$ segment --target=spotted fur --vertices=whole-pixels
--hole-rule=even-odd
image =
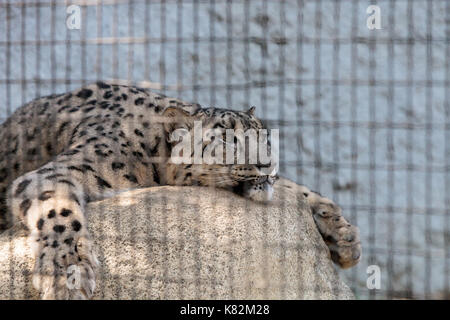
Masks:
[[[264,173],[262,165],[184,164],[176,165],[169,160],[174,143],[170,133],[181,128],[192,132],[194,121],[201,121],[203,128],[260,129],[264,126],[254,115],[254,109],[243,112],[214,108],[208,108],[159,95],[136,87],[99,82],[69,93],[39,98],[21,107],[0,126],[0,230],[20,221],[29,231],[36,261],[33,278],[33,283],[43,298],[90,298],[94,292],[97,261],[93,253],[85,213],[86,203],[131,188],[165,185],[200,185],[227,188],[258,201],[268,201],[277,175]],[[71,289],[67,286],[68,268],[72,265],[79,266],[82,278],[80,288]],[[316,220],[320,230],[334,247],[339,247],[340,233],[329,227],[322,227],[320,220]],[[342,254],[337,250],[337,264],[345,267],[359,260],[359,256]],[[357,229],[350,229],[347,233],[356,233]],[[313,202],[310,207],[318,206]]]

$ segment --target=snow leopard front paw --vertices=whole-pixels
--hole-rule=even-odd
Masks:
[[[359,229],[355,226],[349,223],[342,215],[341,208],[332,201],[316,192],[311,191],[303,186],[303,195],[310,206],[313,217],[318,229],[329,249],[332,261],[344,269],[352,267],[360,261],[362,251],[359,233]]]
[[[60,247],[67,247],[62,250],[55,240],[48,241],[44,241],[39,251],[40,255],[36,259],[33,277],[33,285],[39,292],[42,299],[49,300],[59,299],[62,300],[79,300],[90,299],[93,295],[96,286],[95,277],[95,271],[98,265],[97,259],[94,254],[90,249],[89,239],[83,237],[77,241],[69,244],[66,240]]]

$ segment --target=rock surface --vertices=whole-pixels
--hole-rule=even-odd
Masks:
[[[125,192],[112,198],[89,204],[90,229],[101,266],[98,275],[95,299],[350,299],[355,298],[347,285],[340,280],[329,257],[329,252],[320,235],[295,183],[281,178],[275,185],[274,201],[270,205],[257,204],[226,191],[199,187],[158,187]],[[0,235],[0,299],[34,299],[39,297],[30,282],[32,266],[29,247],[22,231],[16,227]]]

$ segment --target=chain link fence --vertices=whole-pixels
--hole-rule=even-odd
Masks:
[[[21,105],[39,96],[65,92],[99,80],[110,80],[119,83],[130,83],[188,101],[194,101],[206,106],[217,106],[241,110],[257,105],[257,115],[268,122],[270,127],[280,129],[280,163],[281,175],[319,191],[340,205],[346,217],[360,228],[364,257],[355,268],[339,272],[359,299],[402,298],[449,299],[450,126],[449,65],[450,2],[445,0],[380,0],[376,1],[326,0],[274,1],[228,0],[131,1],[119,0],[42,1],[0,0],[0,116],[3,120]],[[371,4],[380,7],[381,29],[368,29],[367,20],[371,13],[365,11]],[[367,268],[373,265],[380,266],[381,284],[380,289],[369,289]],[[67,20],[79,9],[79,26]],[[73,4],[76,11],[66,11]]]

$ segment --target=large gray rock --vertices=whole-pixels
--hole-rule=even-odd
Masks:
[[[276,185],[273,204],[265,205],[254,203],[226,191],[199,187],[161,187],[135,190],[88,205],[90,228],[101,265],[97,280],[96,299],[295,299],[350,299],[354,297],[351,291],[339,278],[329,257],[329,252],[320,235],[295,183],[281,178]],[[0,235],[0,299],[38,298],[37,293],[30,284],[32,262],[26,239],[17,227]]]

